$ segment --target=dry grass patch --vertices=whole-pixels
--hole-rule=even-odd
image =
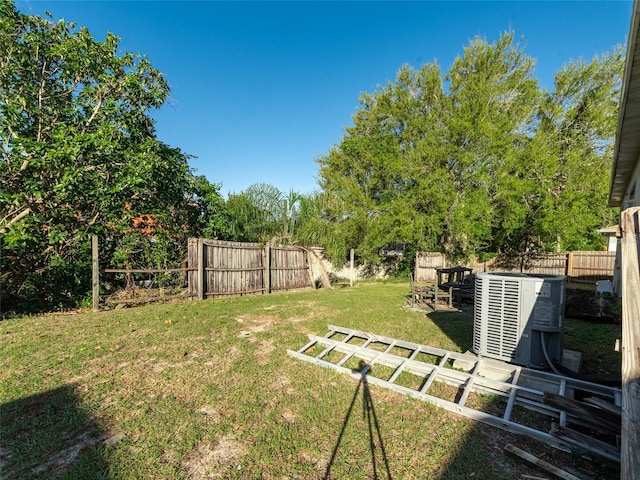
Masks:
[[[228,478],[231,469],[241,470],[242,466],[240,462],[245,453],[246,449],[242,444],[234,439],[232,435],[225,435],[219,439],[215,446],[207,444],[198,444],[182,461],[182,467],[189,479],[198,480]]]

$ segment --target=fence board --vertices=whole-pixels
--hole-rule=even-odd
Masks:
[[[446,259],[443,253],[425,252],[417,252],[416,254],[415,281],[417,282],[434,281],[436,277],[436,269],[446,267]]]
[[[193,298],[197,296],[198,292],[196,281],[198,277],[198,272],[197,249],[198,239],[194,238],[189,238],[188,241],[187,260],[187,264],[190,268],[187,274],[188,282],[188,296]]]
[[[279,291],[312,287],[311,280],[308,272],[309,268],[309,264],[306,251],[297,247],[275,246],[271,246],[271,261],[270,265],[271,273],[271,287],[272,291]]]
[[[526,273],[548,275],[566,275],[567,271],[567,260],[568,258],[566,253],[550,253],[546,254],[540,254],[534,255],[528,258],[528,263],[524,262]]]
[[[638,319],[640,315],[640,207],[632,207],[622,212],[620,225],[622,230],[621,250],[622,266],[622,410],[621,437],[621,479],[635,479],[640,477],[640,458],[637,453],[640,445],[640,323]]]
[[[567,275],[579,281],[589,281],[593,282],[604,279],[609,279],[613,277],[615,265],[616,252],[595,251],[593,252],[569,252],[569,263],[570,267]]]

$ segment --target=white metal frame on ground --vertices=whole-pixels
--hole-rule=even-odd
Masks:
[[[621,395],[620,389],[514,365],[465,353],[460,353],[347,328],[329,325],[329,332],[324,337],[309,335],[310,341],[297,351],[287,350],[290,356],[347,374],[357,379],[365,378],[368,383],[384,387],[507,431],[527,435],[562,450],[583,450],[614,461],[620,461],[620,451],[617,446],[591,438],[585,443],[582,438],[575,439],[563,438],[518,422],[512,418],[513,407],[517,404],[554,418],[562,428],[568,423],[579,425],[589,424],[584,419],[543,403],[544,393],[549,392],[572,400],[576,393],[587,394],[610,404],[613,409],[620,407]],[[506,406],[502,417],[465,406],[470,392],[497,395],[506,399]],[[434,382],[441,382],[459,389],[455,402],[427,393]],[[419,390],[395,383],[403,371],[423,378]],[[393,374],[386,380],[367,374],[375,363],[395,370]],[[440,359],[434,364],[415,360],[420,353]],[[346,368],[345,364],[354,357],[364,362],[359,369]],[[324,360],[330,352],[338,352],[343,355],[336,363]],[[396,347],[409,353],[408,357],[389,353]],[[318,355],[311,354],[317,345],[323,347]],[[376,344],[385,350],[370,348]],[[341,336],[341,340],[334,340],[333,336]]]

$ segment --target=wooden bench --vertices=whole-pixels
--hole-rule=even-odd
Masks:
[[[473,299],[474,293],[474,288],[471,275],[472,269],[465,267],[455,267],[451,268],[436,269],[436,282],[428,285],[416,285],[412,272],[409,275],[411,293],[411,306],[431,304],[434,311],[437,310],[441,301],[447,302],[451,309],[455,300],[457,304],[462,304],[463,300]]]
[[[437,284],[440,290],[445,292],[443,296],[448,296],[450,308],[451,307],[455,296],[457,299],[457,303],[461,304],[463,299],[469,298],[473,299],[473,283],[468,282],[472,277],[472,268],[457,266],[459,267],[455,267],[436,269]]]
[[[411,307],[414,307],[416,304],[421,305],[425,305],[427,300],[432,299],[433,295],[433,285],[418,285],[415,283],[413,274],[409,272],[409,276],[411,295]]]
[[[452,305],[453,292],[451,288],[446,288],[438,287],[434,284],[420,285],[416,285],[412,272],[409,275],[411,294],[411,306],[413,307],[417,305],[422,306],[422,305],[426,306],[430,303],[432,306],[433,310],[438,310],[438,303],[443,300],[448,301],[450,308]]]
[[[453,291],[453,287],[438,285],[439,286],[434,286],[433,291],[434,289],[433,296],[433,309],[438,311],[438,304],[441,299],[447,301],[450,308],[452,307]]]

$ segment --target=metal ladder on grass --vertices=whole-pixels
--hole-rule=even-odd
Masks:
[[[615,421],[621,402],[620,389],[506,363],[465,353],[460,353],[338,326],[328,325],[329,331],[324,337],[309,335],[309,342],[297,351],[288,350],[289,356],[351,375],[358,380],[365,377],[368,383],[384,387],[507,431],[524,434],[564,451],[581,450],[615,461],[620,461],[620,450],[614,440],[606,441],[594,438],[568,426],[575,426],[608,430],[611,438],[611,417],[615,431]],[[522,415],[516,406],[544,414],[559,423],[552,434],[541,429],[536,421],[531,421],[531,415]],[[483,401],[488,402],[488,412],[481,409]]]

